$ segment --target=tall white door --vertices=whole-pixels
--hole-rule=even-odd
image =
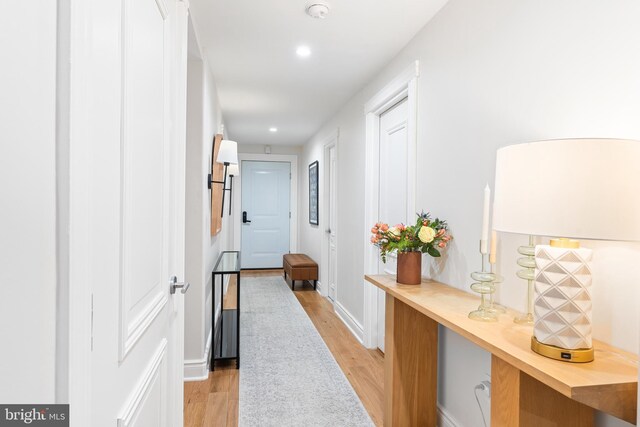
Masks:
[[[184,279],[184,143],[187,9],[183,4],[174,0],[145,0],[106,2],[97,0],[76,3],[71,43],[78,48],[71,67],[79,75],[71,80],[71,243],[71,299],[75,300],[86,289],[90,291],[91,316],[86,319],[71,319],[70,336],[90,328],[91,342],[87,360],[70,353],[70,371],[88,373],[75,378],[85,386],[78,392],[76,382],[71,382],[73,399],[85,400],[86,405],[71,404],[72,426],[113,427],[178,427],[182,425],[183,319],[184,297],[180,289],[171,293],[170,276]],[[83,420],[74,421],[74,410]]]
[[[413,213],[409,213],[407,189],[408,178],[407,169],[408,164],[407,105],[407,100],[405,99],[382,114],[380,118],[380,139],[379,202],[379,219],[391,226],[400,223],[407,224],[411,222]],[[385,293],[378,288],[378,347],[384,352],[385,312]],[[396,274],[396,259],[395,254],[388,257],[386,263],[379,262],[379,273]]]
[[[281,268],[283,255],[289,253],[290,233],[290,201],[291,169],[289,162],[242,161],[242,174],[241,178],[242,196],[241,258],[242,268],[249,269],[272,268]]]
[[[336,146],[334,145],[329,148],[329,195],[328,199],[329,205],[329,219],[328,224],[329,244],[328,246],[329,254],[328,258],[329,262],[329,266],[328,270],[329,274],[328,296],[332,301],[336,301],[337,285],[337,262],[336,239],[336,218],[337,198],[336,173],[337,171]]]

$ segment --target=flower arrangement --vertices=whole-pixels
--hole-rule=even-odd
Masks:
[[[422,213],[417,215],[416,225],[412,226],[406,226],[403,224],[398,224],[392,227],[385,223],[377,222],[371,230],[372,235],[371,242],[379,248],[382,261],[386,262],[387,254],[394,252],[419,252],[426,253],[434,257],[441,257],[440,250],[444,249],[453,237],[448,232],[447,222],[438,218],[432,220],[429,213]]]

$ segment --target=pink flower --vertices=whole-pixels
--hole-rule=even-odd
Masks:
[[[372,227],[371,229],[371,233],[373,234],[377,234],[378,232],[378,228],[376,227]]]
[[[373,243],[373,244],[377,243],[379,239],[378,238],[377,236],[372,236],[371,239],[371,243]]]
[[[445,229],[441,229],[437,232],[436,237],[440,237],[444,235],[446,231]]]
[[[389,227],[387,224],[381,224],[380,229],[381,229],[383,233],[384,232],[388,231]]]
[[[442,241],[438,243],[438,247],[443,248],[445,248],[446,244],[444,241]]]

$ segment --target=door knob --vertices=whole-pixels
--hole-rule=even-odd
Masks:
[[[243,211],[242,216],[242,222],[245,223],[251,223],[251,220],[248,220],[247,217],[247,212],[245,211]]]
[[[190,284],[189,282],[177,282],[177,277],[173,275],[170,279],[170,291],[171,295],[176,293],[176,289],[181,289],[181,293],[184,294],[189,290]]]

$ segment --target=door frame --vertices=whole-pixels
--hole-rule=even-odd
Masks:
[[[329,244],[330,236],[326,231],[329,224],[330,208],[329,210],[330,188],[330,149],[335,146],[336,169],[335,173],[337,182],[338,170],[338,158],[339,128],[332,132],[324,139],[323,146],[323,153],[322,182],[321,191],[322,195],[321,222],[321,227],[323,235],[321,246],[321,276],[318,285],[318,292],[324,297],[328,297],[329,291]],[[338,234],[336,233],[335,245],[336,247],[336,255],[338,252]],[[338,209],[337,200],[337,193],[334,198],[336,204],[336,218]],[[334,224],[336,231],[338,228],[337,224]],[[336,280],[336,295],[338,285]],[[336,302],[334,299],[333,303],[335,307]]]
[[[233,204],[238,208],[232,219],[233,227],[233,242],[234,250],[241,250],[241,239],[242,227],[241,217],[242,174],[242,161],[282,162],[290,163],[291,178],[290,181],[290,207],[291,211],[289,251],[292,253],[297,253],[298,230],[298,155],[292,155],[266,154],[252,153],[238,153],[238,163],[240,170],[240,176],[234,178]]]
[[[412,215],[415,211],[416,187],[417,120],[418,100],[417,96],[419,72],[419,62],[417,59],[393,79],[367,102],[364,107],[366,126],[365,157],[365,204],[364,227],[365,244],[364,251],[364,269],[363,274],[377,274],[379,253],[377,248],[369,243],[371,226],[379,220],[379,157],[380,117],[384,112],[404,98],[407,98],[408,113],[407,118],[408,159],[414,159],[408,163],[408,186],[407,190],[408,208]],[[364,289],[364,336],[363,343],[366,348],[378,348],[378,323],[377,319],[378,307],[377,288],[363,279]]]
[[[57,136],[57,191],[62,195],[58,207],[58,283],[56,355],[61,357],[56,362],[56,403],[70,403],[72,425],[92,425],[91,403],[92,399],[92,337],[93,295],[89,271],[91,248],[96,242],[90,231],[88,217],[92,201],[91,185],[96,179],[90,167],[94,158],[100,155],[90,144],[86,144],[94,131],[86,106],[92,102],[90,90],[99,78],[94,77],[94,65],[90,29],[95,19],[90,5],[80,1],[70,1],[63,11],[63,17],[58,19],[58,36],[60,47],[58,57],[58,110],[57,125],[61,128]],[[177,159],[171,172],[176,180],[172,188],[176,223],[173,232],[177,240],[171,241],[174,264],[170,268],[180,277],[184,277],[184,244],[185,218],[184,189],[186,142],[186,80],[188,0],[171,0],[166,3],[172,16],[170,48],[174,54],[170,67],[171,78],[170,89],[171,104],[170,117],[174,124],[168,134],[171,142],[169,156]],[[184,315],[183,304],[174,303],[176,341],[174,347],[178,362],[183,356],[183,324],[176,325]],[[179,426],[183,424],[183,386],[169,394],[175,398],[172,425]],[[182,377],[182,362],[178,368],[167,372]],[[69,62],[67,48],[75,60]],[[61,64],[66,58],[68,65]]]

